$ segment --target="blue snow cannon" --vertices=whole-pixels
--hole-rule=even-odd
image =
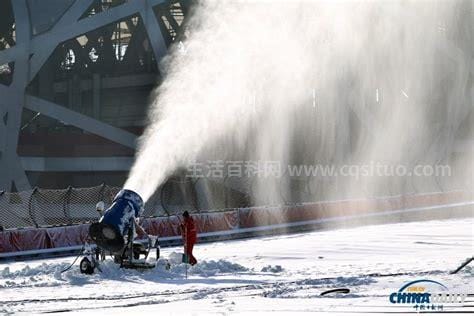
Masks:
[[[89,235],[98,247],[113,253],[119,253],[124,249],[128,241],[133,239],[135,219],[141,216],[144,210],[144,203],[142,198],[135,192],[131,190],[123,189],[115,196],[112,204],[104,213],[104,214],[98,223],[91,224],[89,231]]]

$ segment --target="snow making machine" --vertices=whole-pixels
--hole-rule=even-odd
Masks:
[[[136,236],[137,220],[143,213],[144,209],[144,203],[141,197],[135,191],[123,189],[115,197],[112,204],[103,214],[99,221],[90,225],[89,232],[90,239],[96,244],[96,248],[86,243],[84,247],[84,256],[80,263],[80,272],[88,274],[92,274],[96,268],[100,271],[99,262],[105,260],[106,255],[110,255],[114,257],[114,262],[125,268],[140,269],[148,269],[156,267],[156,262],[151,262],[147,259],[152,249],[156,249],[156,261],[159,257],[159,246],[157,237],[148,235],[148,240],[135,241]]]

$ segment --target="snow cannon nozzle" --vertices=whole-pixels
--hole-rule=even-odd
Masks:
[[[100,247],[113,253],[118,253],[122,251],[129,239],[133,239],[135,233],[134,229],[135,219],[141,216],[144,210],[144,203],[140,195],[133,191],[132,190],[122,189],[115,197],[111,206],[106,210],[98,223],[92,223],[89,229],[89,234],[92,240]]]

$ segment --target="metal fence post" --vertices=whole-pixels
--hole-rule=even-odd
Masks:
[[[99,193],[99,198],[101,202],[102,200],[105,204],[106,200],[105,202],[104,197],[106,185],[105,183],[102,183],[101,186]]]
[[[35,187],[32,192],[29,198],[28,203],[28,211],[31,221],[38,229],[39,226],[36,217],[32,208],[32,201],[35,194],[37,193],[38,189],[39,188]]]
[[[161,186],[160,191],[160,203],[163,209],[167,215],[169,218],[170,216],[170,214],[163,201],[164,201],[164,194],[165,190],[164,189],[166,185],[167,182]]]
[[[72,223],[72,221],[70,213],[70,199],[72,191],[72,186],[69,186],[66,192],[65,197],[63,203],[63,209],[64,215],[67,220],[69,225],[73,224]]]

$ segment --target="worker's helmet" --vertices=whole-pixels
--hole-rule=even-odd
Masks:
[[[103,201],[99,201],[96,205],[96,210],[100,213],[104,211],[105,207],[105,205]]]

